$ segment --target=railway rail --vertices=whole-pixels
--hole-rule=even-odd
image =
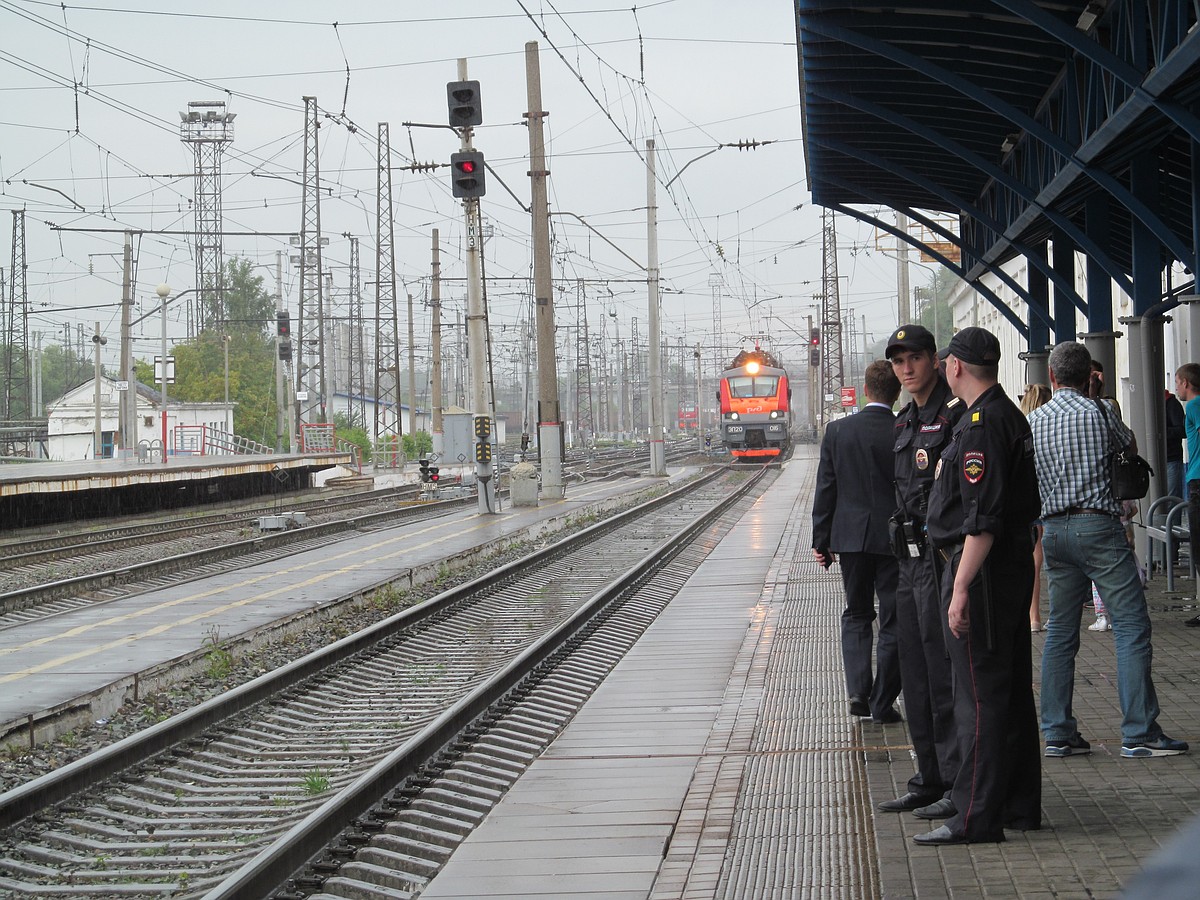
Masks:
[[[687,575],[654,575],[695,535],[758,483],[759,475],[717,474],[594,526],[528,558],[434,599],[0,797],[0,821],[9,833],[0,854],[0,890],[27,896],[123,895],[245,897],[265,895],[333,840],[332,850],[295,885],[331,884],[330,871],[372,878],[381,858],[412,857],[393,877],[417,886],[448,851],[446,845],[498,793],[532,751],[529,740],[548,740],[581,684],[604,668],[595,660],[635,635],[628,624],[616,626],[625,638],[586,634],[618,598],[640,588],[663,600],[671,581]],[[553,681],[556,654],[569,642],[593,644],[591,660],[561,667],[566,683]],[[628,604],[633,619],[653,618],[644,605]],[[373,834],[389,846],[368,847]]]

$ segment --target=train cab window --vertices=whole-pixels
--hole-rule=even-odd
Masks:
[[[745,376],[732,376],[727,379],[731,397],[737,399],[774,396],[778,389],[779,377],[771,375],[765,376],[761,375],[757,377]]]

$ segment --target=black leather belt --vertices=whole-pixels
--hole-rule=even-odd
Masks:
[[[1074,507],[1069,507],[1066,509],[1052,514],[1044,515],[1042,519],[1054,518],[1077,515],[1093,515],[1104,516],[1112,518],[1119,518],[1118,514],[1111,512],[1094,508]]]

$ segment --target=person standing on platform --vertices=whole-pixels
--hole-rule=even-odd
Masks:
[[[1190,555],[1196,569],[1200,570],[1200,501],[1200,363],[1186,363],[1178,368],[1175,375],[1176,395],[1184,406],[1187,461],[1184,476],[1184,493],[1181,497],[1188,501],[1188,517],[1190,533]],[[1200,626],[1200,615],[1185,620],[1185,625],[1193,627]],[[1195,594],[1200,597],[1200,589]]]
[[[1151,675],[1152,653],[1151,624],[1136,560],[1120,520],[1123,505],[1113,496],[1108,461],[1113,451],[1133,443],[1133,434],[1112,409],[1087,396],[1091,356],[1083,344],[1066,341],[1052,349],[1049,362],[1053,399],[1029,415],[1034,439],[1044,527],[1043,548],[1049,590],[1050,616],[1041,661],[1041,724],[1047,757],[1067,757],[1091,752],[1090,744],[1080,735],[1072,709],[1075,661],[1079,646],[1082,606],[1089,594],[1089,581],[1095,584],[1110,619],[1116,649],[1118,694],[1123,715],[1121,757],[1146,758],[1186,753],[1188,744],[1166,737],[1158,723],[1159,706]]]
[[[1034,577],[1030,609],[1030,624],[1032,634],[1044,630],[1041,615],[1041,575],[1043,564],[1043,556],[1041,542],[1042,524],[1039,518],[1033,525],[1033,536]],[[1033,410],[1048,402],[1052,395],[1050,386],[1040,384],[1028,384],[1020,399],[1020,410],[1027,416]]]
[[[1040,511],[1030,423],[997,382],[1000,343],[990,331],[968,326],[954,336],[948,347],[946,377],[953,393],[967,406],[939,462],[929,500],[928,535],[940,558],[943,613],[949,632],[947,643],[955,682],[955,713],[962,759],[952,793],[956,813],[935,830],[913,837],[918,844],[931,845],[1004,841],[1004,828],[1029,830],[1041,828],[1041,780],[1038,730],[1032,683],[1032,648],[1026,631],[1033,576],[1031,526]]]
[[[1186,437],[1185,410],[1174,392],[1164,391],[1164,414],[1166,445],[1167,483],[1167,493],[1182,500],[1187,500],[1183,456],[1183,444]]]
[[[885,353],[901,383],[913,398],[897,415],[894,446],[897,511],[893,518],[893,549],[899,560],[897,617],[904,710],[917,764],[904,795],[878,803],[879,810],[895,812],[910,811],[922,818],[944,818],[955,811],[949,794],[960,766],[950,665],[947,655],[932,549],[927,546],[925,531],[928,495],[936,466],[963,408],[941,375],[934,336],[921,325],[907,324],[898,328],[888,339]]]
[[[900,692],[901,680],[896,637],[896,591],[899,567],[888,543],[888,521],[893,510],[894,483],[892,450],[895,418],[892,410],[900,391],[899,382],[886,360],[871,362],[865,373],[864,393],[869,403],[858,413],[830,422],[822,440],[812,515],[814,557],[826,568],[840,556],[840,568],[847,602],[841,618],[842,653],[851,714],[885,724],[902,721],[893,704]],[[872,638],[876,595],[879,601],[876,675],[872,675]]]

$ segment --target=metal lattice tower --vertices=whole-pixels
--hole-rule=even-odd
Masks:
[[[387,123],[378,123],[377,171],[376,286],[375,319],[376,362],[374,379],[375,395],[374,438],[377,443],[385,435],[399,437],[402,433],[399,382],[399,336],[396,282],[394,263],[394,237],[389,127]]]
[[[586,445],[590,445],[593,441],[596,427],[593,402],[592,368],[590,358],[588,327],[584,282],[581,278],[577,283],[578,289],[576,361],[576,394],[577,432],[579,440]]]
[[[306,393],[307,399],[297,400],[299,425],[326,421],[324,298],[324,280],[322,250],[325,241],[321,236],[318,138],[319,128],[316,97],[305,96],[305,116],[302,214],[299,260],[300,264],[299,341],[296,347],[297,394]]]
[[[723,279],[721,275],[714,273],[709,276],[708,281],[712,295],[712,318],[713,348],[712,363],[715,374],[719,377],[720,373],[724,368],[723,326],[721,308],[721,288],[723,284]]]
[[[844,383],[843,346],[839,286],[835,221],[833,211],[826,208],[822,213],[822,259],[823,263],[821,325],[822,336],[821,371],[821,394],[819,405],[822,426],[840,407],[840,391]]]
[[[13,210],[12,252],[7,303],[0,301],[4,308],[3,323],[4,363],[3,420],[30,419],[32,407],[28,329],[29,306],[28,301],[24,210]],[[0,286],[0,296],[4,292]]]
[[[357,426],[366,429],[366,395],[367,391],[365,331],[361,291],[360,245],[357,237],[346,234],[350,241],[349,293],[349,384],[351,417]]]
[[[189,101],[187,112],[181,112],[181,140],[192,145],[195,159],[195,189],[194,193],[196,293],[194,318],[189,304],[188,327],[189,338],[199,331],[216,326],[225,319],[223,289],[223,253],[222,244],[223,222],[221,190],[221,157],[225,147],[234,137],[233,120],[237,114],[227,112],[224,101]]]

